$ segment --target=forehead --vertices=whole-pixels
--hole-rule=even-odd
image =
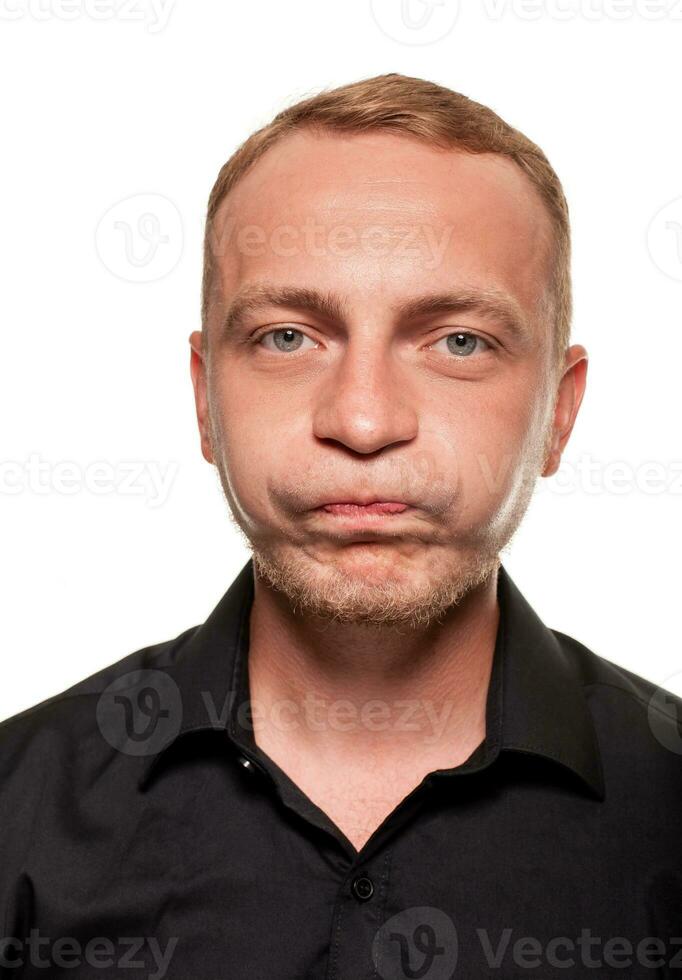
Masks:
[[[403,135],[385,132],[345,135],[299,132],[288,135],[268,150],[224,199],[214,220],[213,237],[222,296],[227,299],[243,287],[266,281],[292,286],[325,288],[361,302],[373,297],[407,298],[428,288],[493,288],[507,293],[531,315],[545,293],[549,277],[553,238],[552,223],[537,189],[513,161],[498,154],[471,154],[458,150],[444,150]]]

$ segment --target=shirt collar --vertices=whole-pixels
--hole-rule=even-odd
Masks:
[[[546,627],[514,583],[503,565],[499,565],[497,592],[500,614],[486,708],[486,739],[465,765],[442,773],[469,771],[487,766],[504,750],[539,755],[573,771],[603,800],[604,780],[595,728],[577,668],[552,630]],[[245,722],[244,708],[249,695],[247,662],[249,639],[249,616],[254,594],[253,559],[249,559],[205,622],[177,639],[163,668],[179,687],[183,717],[176,733],[157,751],[144,757],[139,785],[143,787],[160,756],[180,737],[188,733],[205,730],[223,730],[236,745],[248,750],[251,757],[259,755],[251,728]]]
[[[545,625],[519,590],[504,567],[500,566],[498,576],[498,595],[501,611],[496,650],[500,655],[503,693],[502,749],[540,755],[572,770],[603,799],[605,792],[603,770],[596,731],[576,658],[571,658],[555,633]]]

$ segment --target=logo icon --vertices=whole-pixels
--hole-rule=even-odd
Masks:
[[[373,942],[372,957],[378,975],[385,980],[451,980],[455,970],[458,954],[458,940],[456,928],[451,918],[443,911],[437,908],[425,906],[408,908],[386,921],[378,931]]]
[[[181,215],[174,203],[164,196],[156,194],[137,194],[120,201],[107,210],[98,223],[95,236],[97,253],[106,268],[118,278],[132,282],[150,282],[158,280],[170,273],[179,261],[183,247],[183,228]]]
[[[97,706],[97,720],[100,731],[110,745],[124,754],[134,756],[143,756],[155,754],[179,732],[182,720],[182,705],[180,691],[174,680],[164,670],[140,669],[123,675],[115,679],[100,695]]]
[[[682,282],[682,198],[677,198],[667,204],[657,212],[650,223],[647,234],[647,242],[650,255],[657,268],[667,276],[678,281]]]
[[[459,13],[459,0],[370,0],[371,11],[375,21],[384,34],[400,43],[410,45],[424,45],[434,43],[445,37],[453,28]]]

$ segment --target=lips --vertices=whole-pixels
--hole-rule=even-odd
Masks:
[[[360,517],[373,514],[378,515],[387,515],[400,513],[407,509],[407,504],[395,501],[373,501],[364,504],[353,502],[334,502],[323,505],[321,509],[329,513],[343,516]]]

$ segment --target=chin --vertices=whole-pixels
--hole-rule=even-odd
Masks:
[[[283,594],[295,613],[337,623],[412,629],[424,629],[440,618],[486,578],[497,564],[496,558],[484,561],[478,556],[472,561],[459,561],[453,554],[433,556],[428,549],[420,549],[421,554],[408,556],[389,546],[361,543],[340,549],[334,547],[333,553],[311,555],[299,548],[270,551],[253,550],[255,572],[265,584]]]

